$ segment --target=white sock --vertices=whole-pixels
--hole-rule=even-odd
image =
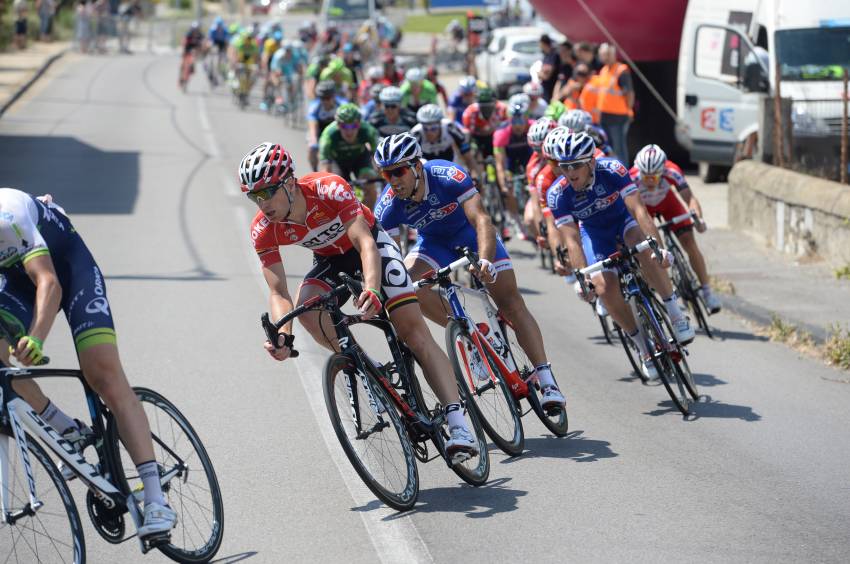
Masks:
[[[539,366],[534,369],[538,377],[540,383],[541,389],[545,389],[546,387],[553,386],[557,387],[552,374],[550,364],[546,363]]]
[[[627,335],[634,342],[638,349],[642,357],[645,358],[649,356],[644,339],[639,336],[640,332],[637,328],[633,333]]]
[[[671,321],[676,321],[682,318],[683,314],[678,304],[678,298],[675,290],[668,299],[664,299],[664,304],[671,319]]]
[[[161,505],[167,505],[161,487],[158,465],[155,461],[150,461],[141,464],[136,467],[144,487],[144,499],[145,505],[152,503],[158,503]]]
[[[76,428],[77,426],[76,422],[49,400],[48,404],[39,416],[47,423],[56,430],[59,434],[63,434],[71,428]]]
[[[460,403],[451,403],[445,406],[445,410],[448,428],[457,427],[468,428],[463,414],[463,410]]]

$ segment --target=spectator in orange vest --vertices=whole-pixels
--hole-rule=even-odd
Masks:
[[[594,73],[590,73],[587,81],[581,91],[579,98],[579,105],[581,109],[589,113],[592,117],[593,123],[597,125],[600,123],[600,113],[598,105],[599,82],[600,76]]]
[[[567,109],[582,109],[580,98],[583,90],[590,78],[590,71],[588,66],[584,63],[577,63],[574,69],[572,77],[564,83],[557,95]]]
[[[600,124],[606,132],[616,155],[623,163],[629,163],[627,140],[628,129],[633,117],[633,109],[635,97],[631,74],[628,66],[617,61],[616,49],[607,43],[601,45],[599,51],[600,59],[604,66],[600,71],[597,79],[598,87],[597,107],[599,111]]]

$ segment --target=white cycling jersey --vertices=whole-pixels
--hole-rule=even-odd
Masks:
[[[429,142],[426,138],[422,124],[418,124],[409,131],[416,138],[420,145],[423,153],[423,157],[427,160],[440,159],[452,161],[454,158],[454,150],[453,146],[456,145],[461,154],[468,152],[470,147],[470,140],[469,133],[459,124],[455,121],[443,118],[440,125],[440,135],[435,142]]]

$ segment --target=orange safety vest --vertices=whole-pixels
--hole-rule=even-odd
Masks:
[[[633,112],[628,104],[625,92],[620,88],[619,79],[621,75],[629,70],[628,66],[622,63],[615,63],[612,65],[606,65],[600,70],[599,77],[599,91],[597,103],[598,110],[602,113],[633,116]]]
[[[599,124],[600,120],[600,112],[597,104],[600,87],[600,75],[594,74],[589,79],[582,90],[579,98],[580,108],[591,114],[594,124]]]
[[[583,89],[578,87],[579,83],[573,79],[568,79],[567,86],[571,92],[561,100],[564,105],[566,110],[577,109],[580,107],[580,97]]]

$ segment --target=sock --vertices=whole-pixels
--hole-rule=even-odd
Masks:
[[[632,333],[628,334],[628,337],[634,342],[638,349],[642,357],[645,358],[649,356],[644,339],[639,337],[639,330],[637,329]]]
[[[48,404],[39,416],[59,433],[63,434],[71,428],[76,428],[77,426],[76,422],[49,400]]]
[[[445,406],[445,410],[447,422],[449,428],[456,427],[460,427],[467,428],[466,420],[463,415],[463,411],[460,403],[451,403]]]
[[[711,295],[711,290],[710,285],[706,284],[701,286],[700,291],[702,292],[703,296],[707,296]]]
[[[664,304],[671,319],[671,321],[676,321],[683,317],[683,314],[680,309],[678,303],[678,298],[675,290],[671,295],[671,296],[664,300]]]
[[[138,465],[136,467],[144,487],[144,499],[145,505],[152,503],[158,503],[162,505],[167,504],[163,495],[160,482],[159,470],[156,461],[149,461]]]
[[[539,379],[541,389],[545,389],[546,387],[553,386],[557,387],[551,372],[551,366],[548,362],[539,366],[535,367],[535,371]]]

